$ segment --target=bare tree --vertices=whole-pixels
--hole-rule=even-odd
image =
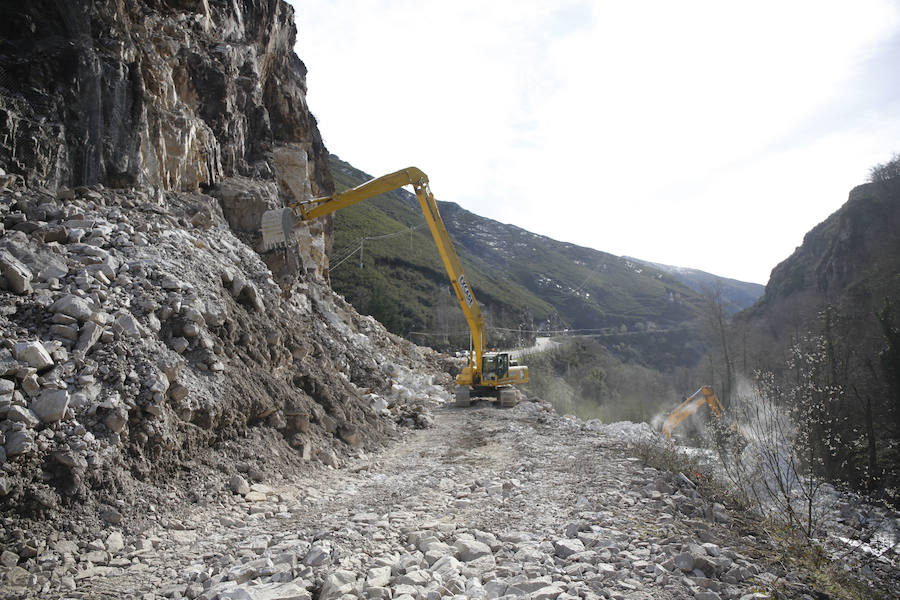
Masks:
[[[717,281],[703,293],[705,321],[709,336],[719,355],[717,362],[721,365],[722,383],[718,388],[720,397],[727,407],[730,402],[735,379],[732,353],[730,348],[729,329],[729,321],[723,297],[724,287],[721,281]],[[715,378],[715,366],[711,375]],[[711,367],[715,364],[710,356]]]
[[[869,181],[873,183],[882,183],[900,177],[900,152],[893,155],[891,159],[884,163],[873,166],[870,170]]]

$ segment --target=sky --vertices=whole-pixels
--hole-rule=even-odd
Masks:
[[[765,285],[772,269],[801,245],[804,234],[840,207],[853,187],[866,181],[870,168],[900,153],[900,1],[710,1],[498,0],[291,0],[297,13],[297,53],[307,66],[308,101],[329,151],[374,177],[413,165],[427,173],[436,198],[455,202],[474,213],[560,240],[615,254],[700,270]]]

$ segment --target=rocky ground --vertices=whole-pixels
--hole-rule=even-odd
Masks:
[[[763,599],[777,586],[783,597],[826,598],[808,588],[804,574],[784,569],[753,523],[725,506],[705,500],[689,477],[648,467],[628,452],[628,429],[586,423],[556,415],[546,403],[526,402],[512,409],[437,407],[434,428],[407,431],[402,440],[378,452],[362,453],[340,470],[318,463],[295,478],[262,479],[224,473],[197,489],[196,501],[171,512],[149,515],[143,527],[128,531],[112,524],[86,537],[63,531],[49,535],[46,549],[23,565],[4,567],[6,596],[54,598],[172,598],[235,599],[468,598]]]
[[[326,149],[306,102],[306,69],[295,53],[294,11],[281,0],[97,0],[0,3],[0,314],[0,598],[407,599],[527,597],[534,598],[719,599],[827,598],[830,594],[771,543],[764,528],[730,505],[718,504],[695,474],[648,467],[632,444],[646,436],[646,426],[588,423],[557,415],[542,402],[527,402],[507,411],[478,405],[465,411],[448,406],[456,362],[396,337],[332,292],[328,279],[329,218],[298,227],[296,249],[262,249],[258,231],[263,211],[334,192]],[[888,596],[900,586],[893,563],[872,563],[857,571],[878,584],[857,597]],[[867,516],[850,507],[844,521],[861,523]]]
[[[175,503],[200,501],[204,483],[216,474],[239,475],[252,480],[303,471],[310,462],[337,466],[380,447],[403,427],[425,426],[431,421],[423,406],[449,397],[443,386],[451,380],[439,355],[388,334],[378,322],[355,313],[312,268],[286,289],[275,282],[259,254],[230,230],[217,198],[199,193],[163,193],[151,188],[110,190],[99,185],[49,192],[38,189],[0,189],[0,515],[0,547],[7,567],[37,559],[47,548],[47,535],[64,527],[75,535],[88,535],[112,523],[140,529],[154,511]],[[231,215],[264,207],[245,200]],[[234,189],[221,184],[214,192],[227,196]],[[255,184],[245,182],[240,189],[245,195]],[[189,483],[185,488],[170,485],[174,479]]]

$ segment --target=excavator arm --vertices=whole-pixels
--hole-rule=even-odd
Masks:
[[[718,398],[709,386],[703,386],[696,392],[681,403],[669,416],[664,423],[661,431],[670,439],[672,431],[681,423],[704,405],[708,405],[710,409],[717,417],[721,419],[723,412],[723,408]]]
[[[270,248],[286,244],[297,221],[307,221],[324,216],[380,194],[392,191],[410,184],[414,190],[457,298],[470,328],[473,350],[470,354],[468,365],[456,379],[459,385],[476,385],[480,383],[480,368],[485,346],[485,328],[482,314],[464,274],[459,260],[440,215],[435,198],[431,192],[426,174],[413,166],[366,182],[354,188],[329,196],[291,204],[281,211],[270,211],[262,216],[263,247]]]

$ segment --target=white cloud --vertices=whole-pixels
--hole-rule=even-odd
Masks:
[[[413,163],[428,172],[438,198],[458,202],[474,212],[560,239],[616,253],[692,267],[759,282],[800,243],[805,232],[841,205],[851,187],[864,179],[868,167],[891,156],[900,132],[900,104],[878,79],[877,63],[894,65],[900,15],[892,2],[604,2],[571,0],[566,2],[366,1],[349,3],[293,0],[298,12],[298,53],[308,66],[309,101],[329,149],[375,176]],[[696,231],[707,231],[715,242],[693,243]]]

